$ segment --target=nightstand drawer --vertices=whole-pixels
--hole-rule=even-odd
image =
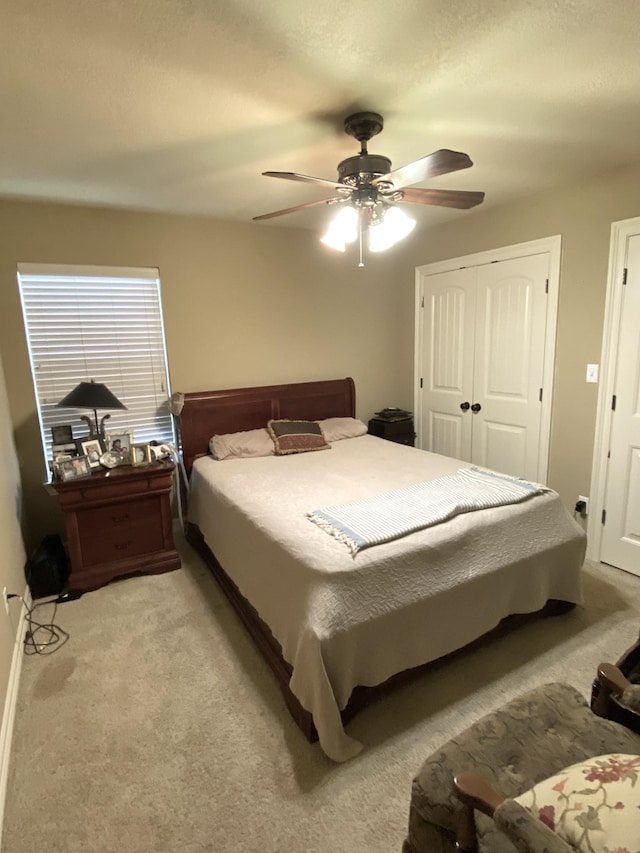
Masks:
[[[150,496],[140,500],[78,512],[79,542],[84,566],[90,566],[163,549],[163,530],[159,522],[160,502],[158,496]]]

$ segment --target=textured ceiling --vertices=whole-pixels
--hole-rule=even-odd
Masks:
[[[395,168],[443,147],[469,153],[473,168],[420,185],[486,191],[485,208],[640,160],[640,61],[640,3],[636,0],[399,0],[321,0],[0,0],[0,195],[212,216],[248,222],[255,215],[330,196],[319,187],[262,177],[263,170],[293,171],[335,180],[337,162],[358,152],[358,144],[342,130],[344,116],[361,108],[383,113],[386,128],[368,144],[371,153],[387,155]],[[323,207],[274,219],[255,227],[315,226],[327,213]],[[410,212],[426,224],[475,214],[413,205]]]

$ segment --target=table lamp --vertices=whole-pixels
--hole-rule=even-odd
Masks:
[[[56,406],[80,409],[85,408],[93,409],[94,415],[93,424],[88,416],[80,416],[88,425],[90,432],[89,438],[104,437],[104,421],[111,416],[107,414],[98,422],[97,409],[119,409],[126,410],[126,406],[102,383],[92,380],[88,382],[83,381],[60,401]]]

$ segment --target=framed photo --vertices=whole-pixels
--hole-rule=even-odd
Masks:
[[[134,466],[150,464],[152,460],[151,447],[149,443],[132,444],[130,451],[131,465]]]
[[[130,450],[133,443],[133,431],[121,431],[116,433],[107,433],[105,437],[106,451],[111,451],[119,453],[128,458],[129,458]]]
[[[52,452],[54,456],[61,455],[78,455],[78,446],[76,441],[72,441],[72,442],[64,444],[52,444]]]
[[[58,479],[62,479],[62,473],[61,466],[63,462],[70,462],[75,455],[75,450],[73,454],[69,453],[65,454],[61,453],[56,454],[50,464],[50,466],[53,476]]]
[[[92,438],[87,440],[82,440],[80,443],[82,455],[87,456],[90,468],[96,468],[100,467],[100,458],[103,452],[103,448],[99,439],[95,438]]]
[[[73,440],[72,425],[58,425],[51,427],[52,441],[52,445],[67,445],[73,443],[74,439]]]
[[[68,480],[91,475],[91,468],[87,456],[78,456],[67,460],[63,460],[56,463],[59,473],[61,480]]]

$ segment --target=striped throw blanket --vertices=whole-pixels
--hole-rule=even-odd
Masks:
[[[326,507],[306,514],[311,521],[349,547],[353,555],[364,548],[390,541],[449,519],[458,514],[519,502],[548,490],[542,486],[523,480],[472,467],[460,469],[456,474],[392,491],[364,500]]]

